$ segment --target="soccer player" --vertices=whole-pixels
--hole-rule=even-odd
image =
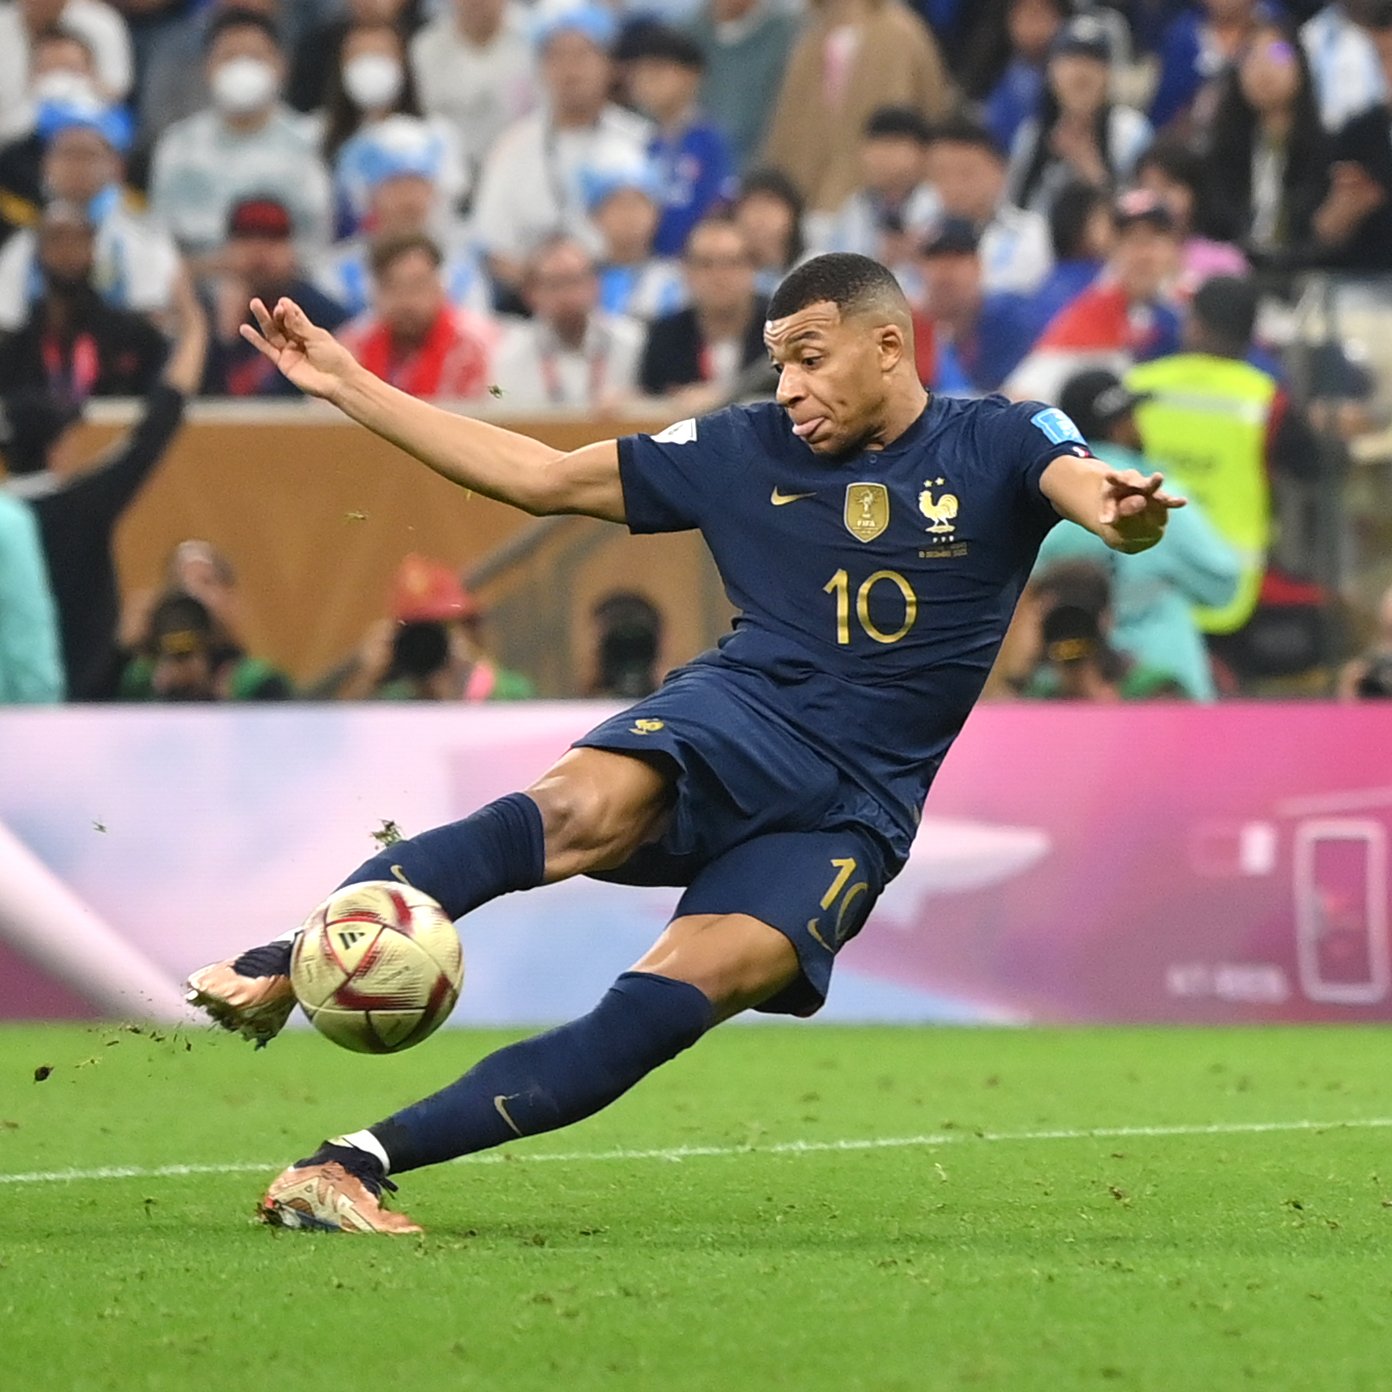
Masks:
[[[457,484],[536,514],[577,513],[627,524],[635,533],[701,529],[741,615],[720,646],[672,674],[660,690],[586,735],[529,789],[499,799],[465,819],[384,848],[347,881],[402,879],[432,896],[456,919],[496,896],[583,873],[625,883],[685,886],[675,915],[655,944],[585,1017],[487,1056],[450,1086],[371,1127],[332,1139],[276,1177],[260,1204],[264,1219],[287,1226],[398,1233],[420,1229],[380,1203],[389,1176],[567,1125],[598,1111],[719,1023],[749,1008],[808,1016],[824,1003],[837,950],[860,930],[886,883],[904,865],[932,778],[980,692],[1042,538],[1062,514],[1126,553],[1154,546],[1177,499],[1161,491],[1162,476],[1105,468],[1057,408],[930,397],[915,376],[910,309],[891,273],[865,256],[829,253],[790,272],[772,299],[764,336],[779,377],[776,403],[731,408],[645,436],[605,441],[565,454],[527,437],[439,410],[383,384],[289,300],[252,306],[261,331],[242,330],[302,391],[322,397]],[[263,1042],[279,1030],[295,1004],[287,978],[293,934],[192,976],[190,998],[228,1027]]]

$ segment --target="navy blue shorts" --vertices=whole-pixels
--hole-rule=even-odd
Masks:
[[[836,951],[858,931],[899,863],[876,828],[886,820],[879,806],[759,700],[759,679],[733,677],[728,670],[698,662],[675,672],[658,692],[592,730],[575,745],[628,753],[676,768],[675,800],[667,829],[659,840],[641,848],[623,865],[594,877],[618,883],[687,886],[675,914],[743,913],[763,921],[787,936],[797,952],[802,978],[759,1009],[777,1013],[812,1015],[825,1001]]]

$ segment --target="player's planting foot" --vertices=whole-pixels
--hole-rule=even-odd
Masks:
[[[424,1231],[403,1214],[390,1212],[382,1204],[383,1190],[396,1191],[377,1158],[354,1147],[325,1142],[312,1156],[297,1162],[274,1180],[259,1205],[258,1216],[266,1224],[288,1228],[352,1233],[413,1234]]]
[[[292,944],[288,941],[277,941],[245,952],[236,958],[206,966],[192,973],[186,982],[188,1002],[208,1014],[215,1023],[254,1042],[260,1049],[281,1031],[296,1003],[289,977]]]

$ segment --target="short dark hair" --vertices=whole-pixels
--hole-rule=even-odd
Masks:
[[[1070,182],[1060,189],[1049,212],[1049,227],[1054,256],[1057,261],[1081,260],[1088,248],[1086,238],[1088,224],[1098,208],[1108,206],[1107,193],[1098,186],[1078,179]]]
[[[630,62],[642,60],[664,61],[692,71],[704,71],[706,64],[705,54],[698,42],[684,31],[659,23],[635,25],[620,41],[619,57]]]
[[[443,264],[443,257],[439,245],[426,234],[419,232],[408,232],[381,237],[371,245],[369,260],[371,271],[374,277],[380,277],[402,258],[414,252],[419,252],[425,255],[437,269]]]
[[[282,46],[280,32],[274,21],[261,12],[246,8],[234,7],[218,11],[212,18],[203,34],[202,50],[206,57],[222,34],[230,30],[240,28],[255,28],[261,30],[278,49]]]
[[[987,151],[993,158],[1003,161],[1006,156],[986,127],[968,117],[958,115],[947,118],[929,128],[928,143],[952,143],[973,146]]]
[[[862,309],[879,299],[906,305],[903,292],[893,274],[882,264],[866,256],[850,253],[833,252],[814,257],[795,268],[785,277],[772,296],[767,313],[770,320],[782,319],[814,303],[827,302],[835,304],[844,316]]]
[[[1211,277],[1200,285],[1192,298],[1190,312],[1211,339],[1236,351],[1245,350],[1252,340],[1260,299],[1257,289],[1249,280],[1234,276],[1219,275]]]
[[[909,107],[887,105],[875,109],[868,118],[863,129],[864,139],[895,138],[910,139],[922,146],[928,143],[930,136],[928,123],[917,110]]]

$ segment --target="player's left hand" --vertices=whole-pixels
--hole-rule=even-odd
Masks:
[[[1157,472],[1146,476],[1133,469],[1107,469],[1105,475],[1099,522],[1113,532],[1122,543],[1136,544],[1139,550],[1142,544],[1154,544],[1163,534],[1170,510],[1185,506],[1188,499],[1162,491],[1163,475]]]

